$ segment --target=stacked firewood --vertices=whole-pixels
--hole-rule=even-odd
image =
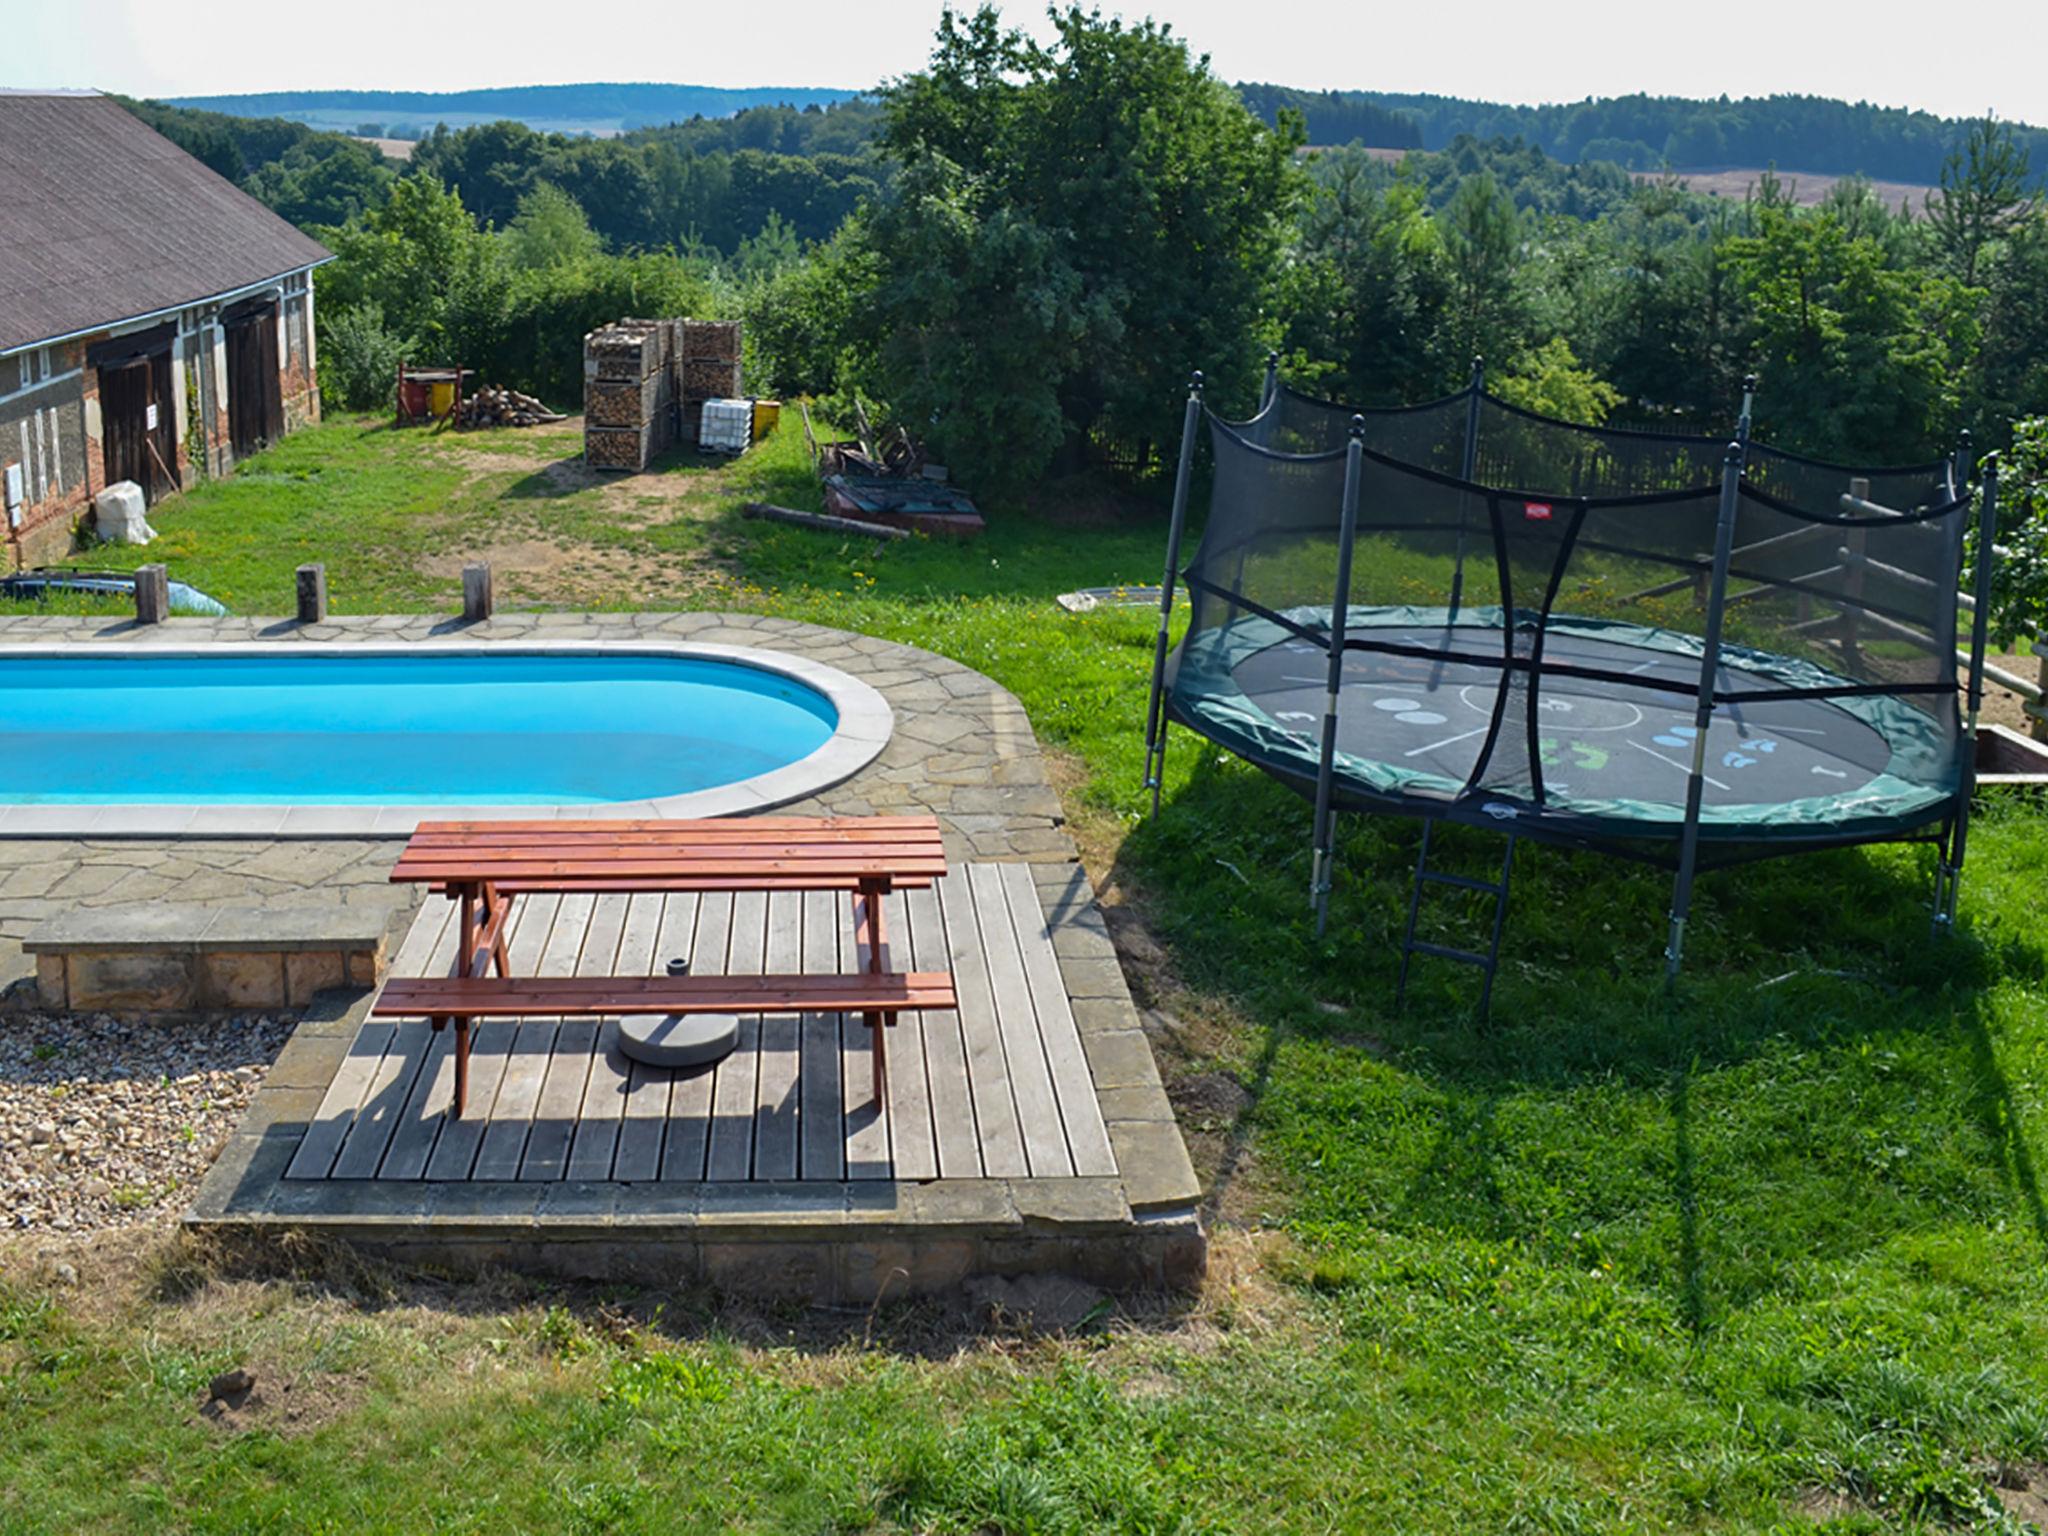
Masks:
[[[642,470],[673,441],[675,425],[672,372],[675,357],[676,321],[627,318],[589,334],[585,347],[585,429],[586,461],[595,469]]]
[[[565,419],[564,414],[551,411],[535,397],[504,387],[484,387],[464,400],[456,416],[456,425],[465,428],[496,427],[526,427],[560,422]]]
[[[678,328],[676,396],[679,402],[679,434],[685,442],[699,443],[702,406],[707,399],[742,399],[741,353],[742,331],[740,322],[714,322],[683,319]]]

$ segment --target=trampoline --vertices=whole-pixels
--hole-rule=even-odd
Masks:
[[[1489,998],[1518,839],[1592,848],[1676,871],[1666,962],[1677,974],[1695,871],[1713,865],[1882,840],[1937,845],[1936,924],[1951,923],[1965,848],[1984,651],[1988,561],[1978,561],[1976,617],[1960,678],[1957,644],[1970,467],[1966,446],[1937,463],[1869,470],[1827,464],[1749,441],[1747,401],[1732,439],[1587,428],[1526,413],[1487,393],[1480,369],[1462,394],[1415,408],[1361,412],[1287,390],[1270,369],[1260,412],[1247,422],[1223,421],[1190,391],[1147,722],[1147,782],[1157,804],[1169,720],[1234,751],[1314,802],[1311,894],[1319,928],[1328,909],[1335,814],[1351,810],[1420,817],[1425,824],[1403,943],[1402,986],[1415,953],[1482,966]],[[1422,895],[1432,881],[1493,894],[1495,927],[1488,950],[1460,950],[1416,939]],[[1494,828],[1508,837],[1498,882],[1445,874],[1430,865],[1430,832],[1438,820]],[[1193,557],[1179,562],[1198,444],[1205,438],[1213,461],[1209,509]],[[1991,550],[1996,476],[1986,469],[1977,547]],[[1187,633],[1169,655],[1168,627],[1178,586],[1191,606]]]

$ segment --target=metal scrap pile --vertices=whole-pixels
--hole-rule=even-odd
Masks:
[[[947,469],[929,462],[924,445],[900,426],[878,435],[871,426],[864,409],[856,398],[855,411],[859,436],[852,440],[819,443],[806,407],[803,415],[807,443],[824,489],[826,513],[863,522],[918,530],[939,536],[968,537],[981,531],[986,524],[969,496],[947,482]]]

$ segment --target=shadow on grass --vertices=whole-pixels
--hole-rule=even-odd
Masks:
[[[1665,998],[1659,954],[1670,876],[1595,855],[1528,846],[1520,857],[1491,1028],[1472,1019],[1477,980],[1460,968],[1418,970],[1407,1010],[1392,1005],[1417,827],[1391,817],[1345,817],[1329,938],[1316,941],[1307,915],[1308,807],[1252,769],[1181,736],[1167,808],[1123,843],[1114,878],[1144,898],[1177,971],[1196,988],[1225,995],[1270,1032],[1250,1085],[1260,1151],[1295,1177],[1297,1218],[1312,1232],[1380,1228],[1460,1234],[1559,1256],[1623,1247],[1636,1274],[1669,1276],[1676,1314],[1694,1335],[1812,1259],[1857,1257],[1904,1235],[1959,1221],[1993,1223],[2016,1203],[2045,1252],[2048,1214],[2022,1121],[2027,1109],[1999,1060],[1994,998],[2042,972],[2040,944],[2022,925],[1993,922],[1938,945],[1928,940],[1929,870],[1914,850],[1842,850],[1713,873],[1700,884],[1688,968],[1675,999]],[[1471,945],[1491,901],[1451,898],[1435,915],[1443,942]],[[1498,868],[1499,840],[1452,828],[1445,851],[1484,874]],[[1249,1130],[1232,1139],[1231,1174],[1250,1147]]]

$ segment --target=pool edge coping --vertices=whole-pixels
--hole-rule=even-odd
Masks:
[[[290,656],[330,650],[354,656],[481,655],[635,655],[729,662],[790,679],[820,692],[834,707],[838,721],[828,740],[798,761],[727,785],[643,800],[555,805],[433,804],[50,803],[0,801],[0,838],[167,837],[359,838],[409,836],[422,820],[695,819],[765,811],[819,793],[857,774],[878,756],[894,733],[895,712],[878,689],[838,668],[779,650],[706,641],[435,638],[415,641],[341,638],[322,642],[225,640],[95,644],[87,649],[64,642],[0,642],[0,661],[12,658]]]

